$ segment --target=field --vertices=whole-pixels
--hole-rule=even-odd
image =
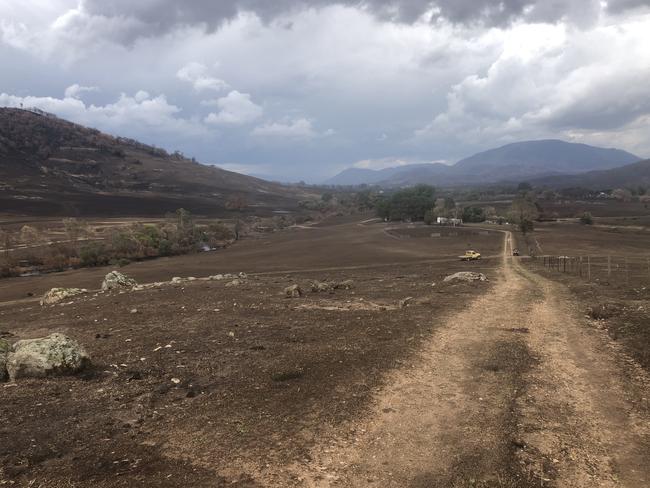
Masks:
[[[38,297],[54,286],[76,286],[96,290],[110,267],[0,280],[0,335],[13,341],[61,331],[83,343],[93,357],[93,368],[80,376],[21,380],[1,386],[0,483],[19,486],[70,487],[192,486],[285,487],[433,487],[646,486],[650,407],[643,371],[635,370],[625,351],[610,348],[611,337],[585,317],[585,306],[554,276],[544,277],[509,257],[514,244],[507,226],[438,228],[344,218],[309,227],[296,227],[245,241],[221,251],[132,263],[120,269],[140,283],[167,282],[155,288],[123,293],[90,293],[56,306],[39,306]],[[237,285],[200,279],[169,283],[171,277],[195,277],[244,272],[247,276]],[[444,277],[458,271],[485,272],[489,282],[445,283]],[[310,291],[311,281],[353,281],[353,286],[320,293]],[[460,262],[458,255],[473,248],[484,256],[479,262]],[[302,298],[287,298],[282,290],[296,283],[305,291]],[[554,249],[540,228],[540,244]]]
[[[626,221],[632,224],[615,226],[599,224],[592,226],[584,226],[574,223],[542,224],[526,239],[519,235],[522,248],[528,246],[537,248],[539,256],[535,259],[525,260],[528,267],[536,272],[565,284],[569,292],[576,297],[591,321],[592,326],[604,330],[621,345],[646,369],[650,369],[650,249],[650,227],[638,225],[638,219],[629,216]]]

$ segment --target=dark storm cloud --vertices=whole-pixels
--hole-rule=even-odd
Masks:
[[[253,12],[266,22],[284,14],[310,8],[320,8],[335,5],[354,7],[364,9],[385,20],[412,23],[425,14],[431,13],[431,20],[444,19],[457,24],[477,24],[491,27],[507,25],[517,19],[535,22],[556,22],[569,17],[581,22],[584,17],[592,18],[601,9],[599,0],[414,0],[405,1],[385,0],[246,0],[187,0],[181,3],[176,0],[144,0],[140,2],[129,0],[86,0],[82,6],[88,14],[113,18],[136,19],[140,24],[137,31],[132,32],[132,38],[160,35],[179,26],[188,25],[201,25],[212,31],[216,29],[225,21],[232,19],[242,12]],[[650,4],[650,0],[610,0],[607,9],[615,13]]]
[[[228,163],[231,169],[270,174],[286,180],[323,178],[358,161],[364,167],[384,166],[397,158],[404,161],[454,160],[473,152],[515,140],[557,138],[624,148],[639,154],[650,155],[650,92],[647,81],[650,77],[650,0],[501,0],[187,0],[29,0],[0,2],[0,60],[12,70],[0,70],[0,106],[37,106],[79,123],[190,154],[205,162]]]
[[[609,0],[607,9],[613,13],[619,13],[640,7],[650,7],[650,0]]]

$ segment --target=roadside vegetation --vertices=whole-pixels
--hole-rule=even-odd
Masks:
[[[191,213],[183,209],[179,209],[159,223],[137,223],[106,229],[93,229],[84,222],[73,219],[64,219],[62,223],[63,235],[51,242],[44,232],[33,226],[25,225],[17,232],[0,231],[0,245],[3,251],[0,257],[0,277],[16,276],[27,271],[58,271],[71,268],[110,265],[125,265],[132,261],[212,250],[225,247],[233,242],[243,231],[245,224],[238,221],[232,226],[218,221],[198,224]]]

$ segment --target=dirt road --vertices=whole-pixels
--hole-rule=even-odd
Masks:
[[[502,274],[492,293],[476,300],[465,310],[453,316],[432,335],[417,357],[409,364],[392,373],[384,388],[377,394],[371,415],[345,432],[336,433],[313,453],[314,463],[297,469],[307,486],[449,487],[491,486],[498,487],[650,487],[650,410],[648,400],[648,378],[608,341],[602,332],[588,328],[561,286],[529,272],[511,258],[511,235],[505,234]]]

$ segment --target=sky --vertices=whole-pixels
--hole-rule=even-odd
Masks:
[[[195,157],[201,162],[281,181],[319,182],[350,166],[375,169],[411,163],[442,162],[451,164],[478,151],[521,140],[553,138],[627,150],[642,157],[650,157],[650,0],[414,0],[398,2],[387,0],[1,0],[0,11],[0,106],[35,106],[72,121]]]

